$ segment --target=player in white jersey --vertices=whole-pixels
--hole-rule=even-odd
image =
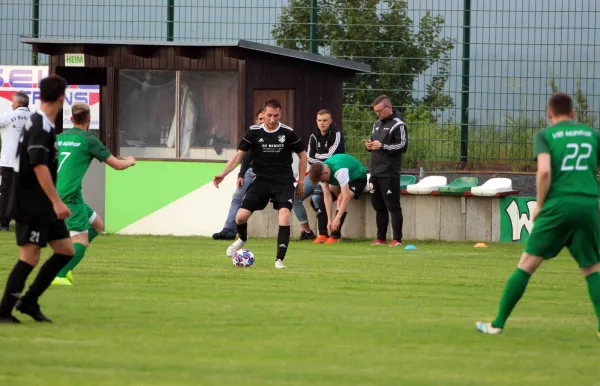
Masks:
[[[8,230],[11,219],[8,213],[8,193],[12,184],[13,176],[13,169],[16,153],[21,132],[27,120],[31,114],[29,107],[29,97],[24,91],[19,91],[12,95],[12,106],[13,111],[0,116],[0,133],[2,144],[2,148],[0,154],[0,231],[4,231]]]

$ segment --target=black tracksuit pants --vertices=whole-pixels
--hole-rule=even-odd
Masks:
[[[379,177],[371,176],[370,181],[372,193],[371,194],[372,205],[376,213],[377,235],[377,240],[386,240],[387,231],[390,214],[392,221],[393,239],[402,242],[402,235],[403,217],[400,202],[400,177]]]
[[[4,228],[8,228],[11,220],[9,212],[9,194],[13,179],[13,168],[7,167],[0,167],[0,227]]]

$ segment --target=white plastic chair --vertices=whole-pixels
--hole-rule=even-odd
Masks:
[[[424,178],[416,184],[412,184],[407,186],[407,192],[411,194],[430,194],[435,191],[441,186],[447,185],[447,178],[444,176],[429,176]]]
[[[471,188],[471,193],[475,196],[479,196],[488,197],[495,196],[499,193],[508,192],[513,191],[512,180],[508,178],[492,178],[480,186],[475,187]]]

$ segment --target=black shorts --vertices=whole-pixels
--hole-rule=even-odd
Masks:
[[[16,221],[15,228],[16,241],[18,246],[23,246],[29,244],[35,244],[42,248],[46,246],[48,242],[69,238],[70,238],[70,234],[63,220],[54,219],[50,219],[45,221],[39,220],[28,222]]]
[[[358,200],[363,192],[367,184],[367,179],[360,179],[358,180],[350,181],[348,185],[349,185],[350,190],[354,193],[354,199]],[[333,199],[336,201],[338,197],[334,194],[333,195]]]
[[[278,210],[283,208],[292,209],[295,197],[295,192],[296,190],[293,183],[271,183],[258,181],[254,180],[249,187],[248,190],[242,200],[241,207],[252,212],[259,210],[263,210],[271,200],[274,210]]]

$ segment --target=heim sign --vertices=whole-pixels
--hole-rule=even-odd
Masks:
[[[35,112],[40,106],[39,82],[48,75],[48,66],[6,66],[0,65],[0,115],[5,113],[11,111],[12,95],[18,91],[23,91],[29,95],[30,99],[30,109]],[[63,125],[64,129],[73,127],[71,120],[71,107],[73,103],[85,103],[90,105],[91,115],[92,120],[90,130],[99,130],[100,102],[100,90],[98,85],[69,85],[66,90],[65,95],[65,102],[63,106]]]

